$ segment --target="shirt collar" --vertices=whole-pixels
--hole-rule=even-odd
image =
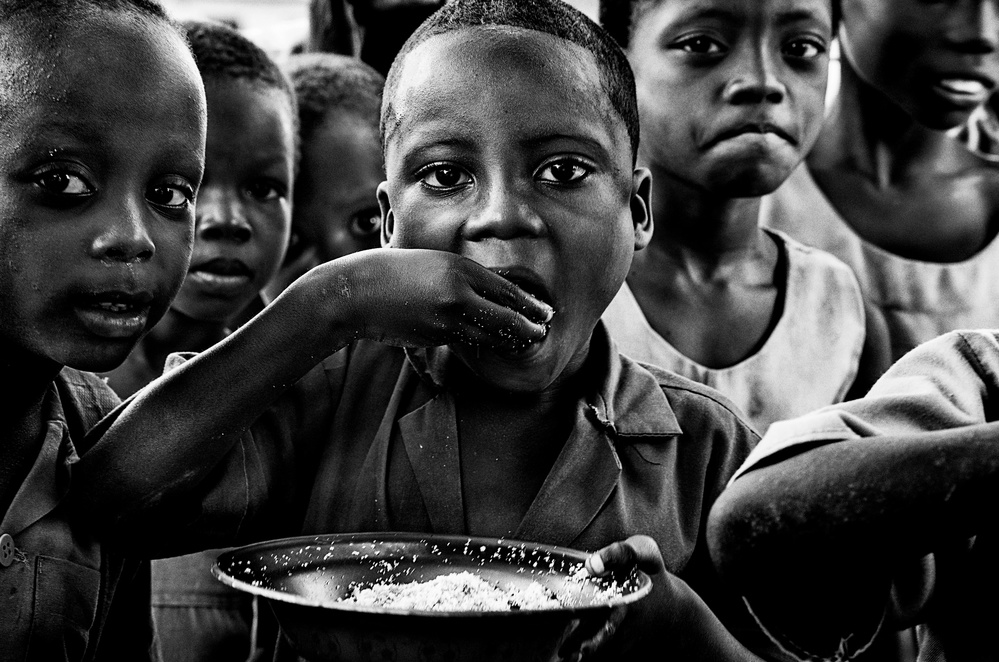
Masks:
[[[600,319],[591,338],[589,359],[597,368],[592,374],[599,376],[596,386],[584,396],[584,403],[594,424],[615,437],[622,438],[671,437],[683,433],[667,398],[655,376],[639,364],[619,354],[617,347]],[[407,359],[422,381],[438,390],[445,390],[449,361],[458,360],[455,354],[446,346],[406,350]]]
[[[58,390],[53,381],[45,397],[42,413],[45,435],[41,449],[27,477],[21,485],[0,525],[0,529],[15,536],[56,509],[69,489],[70,465],[78,460],[77,452],[71,440],[63,406]]]

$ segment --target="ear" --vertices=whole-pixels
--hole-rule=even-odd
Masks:
[[[382,248],[390,246],[394,230],[394,215],[391,208],[388,191],[387,182],[383,181],[378,185],[376,193],[377,199],[381,214],[381,231],[380,235]]]
[[[635,232],[635,250],[640,250],[646,247],[651,240],[653,232],[653,221],[651,207],[651,194],[652,176],[649,169],[644,167],[634,169],[630,204],[630,208]]]

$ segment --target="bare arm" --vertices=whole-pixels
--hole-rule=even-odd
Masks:
[[[167,495],[189,491],[201,482],[235,444],[240,435],[273,401],[321,360],[354,339],[367,338],[403,345],[426,346],[457,342],[498,346],[510,343],[526,343],[543,336],[552,310],[500,277],[469,260],[441,251],[374,249],[318,266],[293,284],[258,316],[214,347],[148,386],[120,411],[94,447],[74,467],[74,485],[81,508],[106,523],[156,504]]]
[[[954,545],[974,534],[989,518],[999,491],[999,422],[947,430],[851,440],[821,446],[744,474],[716,501],[709,520],[708,539],[712,556],[724,580],[746,596],[756,615],[770,629],[782,632],[809,651],[834,651],[843,637],[860,631],[860,637],[871,635],[889,606],[890,588],[903,572],[911,570],[926,554]]]

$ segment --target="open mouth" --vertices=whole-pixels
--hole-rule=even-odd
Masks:
[[[188,279],[209,290],[222,294],[234,289],[240,289],[253,280],[253,272],[241,260],[226,258],[215,258],[208,261],[192,265],[188,272]]]
[[[957,74],[939,79],[935,87],[947,97],[960,104],[977,105],[984,102],[991,93],[995,86],[994,81],[975,75],[962,75]]]
[[[83,296],[78,301],[76,308],[78,316],[91,331],[97,335],[110,338],[130,337],[144,330],[149,317],[152,299],[152,294],[147,292],[130,293],[119,291],[107,291]]]
[[[498,268],[490,268],[493,272],[507,280],[534,298],[550,305],[554,307],[551,296],[546,286],[539,276],[529,269],[518,267],[502,267]]]

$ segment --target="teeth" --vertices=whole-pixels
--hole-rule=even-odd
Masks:
[[[98,303],[98,307],[105,310],[116,313],[127,312],[131,307],[129,304],[123,303],[103,302]]]
[[[958,94],[973,96],[985,94],[987,90],[984,85],[980,81],[964,79],[945,79],[940,82],[941,87]]]

